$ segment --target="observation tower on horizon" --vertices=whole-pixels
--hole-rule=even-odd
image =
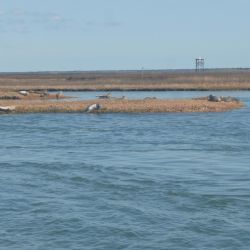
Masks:
[[[196,71],[204,71],[205,62],[204,58],[198,57],[200,58],[196,58],[195,61]]]

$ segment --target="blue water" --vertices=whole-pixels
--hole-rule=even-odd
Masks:
[[[238,92],[233,94],[246,102],[246,107],[231,112],[215,113],[122,114],[42,114],[4,115],[0,116],[0,250],[57,249],[181,249],[249,249],[250,241],[250,92]],[[192,92],[182,92],[189,96]]]
[[[249,97],[250,95],[248,91],[112,91],[114,92],[110,92],[113,98],[114,97],[120,97],[125,96],[129,99],[142,99],[146,97],[155,97],[165,99],[176,99],[190,98],[203,96],[207,96],[211,94],[221,96],[232,96],[237,97],[243,99],[241,98]],[[65,96],[77,97],[76,101],[77,100],[83,100],[96,99],[98,95],[103,95],[109,93],[108,91],[66,91],[64,92]],[[68,100],[72,101],[72,98]]]

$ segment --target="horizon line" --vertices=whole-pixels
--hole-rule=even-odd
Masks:
[[[172,72],[170,71],[190,72],[197,72],[216,71],[224,71],[237,70],[235,71],[242,70],[250,70],[250,68],[248,67],[239,67],[225,68],[221,67],[215,68],[205,68],[202,70],[198,70],[198,71],[194,68],[182,68],[162,69],[147,69],[143,67],[140,69],[119,69],[115,70],[109,69],[111,70],[106,69],[102,70],[52,70],[24,71],[6,71],[0,72],[0,75],[9,74],[51,74],[70,73],[96,73],[101,72],[99,73],[120,72],[139,72],[164,71],[168,72],[166,71]]]

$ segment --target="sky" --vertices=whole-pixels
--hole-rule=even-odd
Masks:
[[[100,0],[0,0],[0,72],[94,70],[128,70],[149,69],[185,69],[194,68],[194,58],[203,57],[207,68],[250,67],[250,14],[250,0]]]

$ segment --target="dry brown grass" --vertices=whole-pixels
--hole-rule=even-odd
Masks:
[[[196,73],[191,71],[189,72],[144,71],[143,75],[141,71],[137,71],[97,72],[46,73],[24,74],[0,74],[0,89],[5,90],[79,90],[103,90],[107,91],[116,90],[250,90],[250,70],[233,70],[231,71],[208,71]]]

